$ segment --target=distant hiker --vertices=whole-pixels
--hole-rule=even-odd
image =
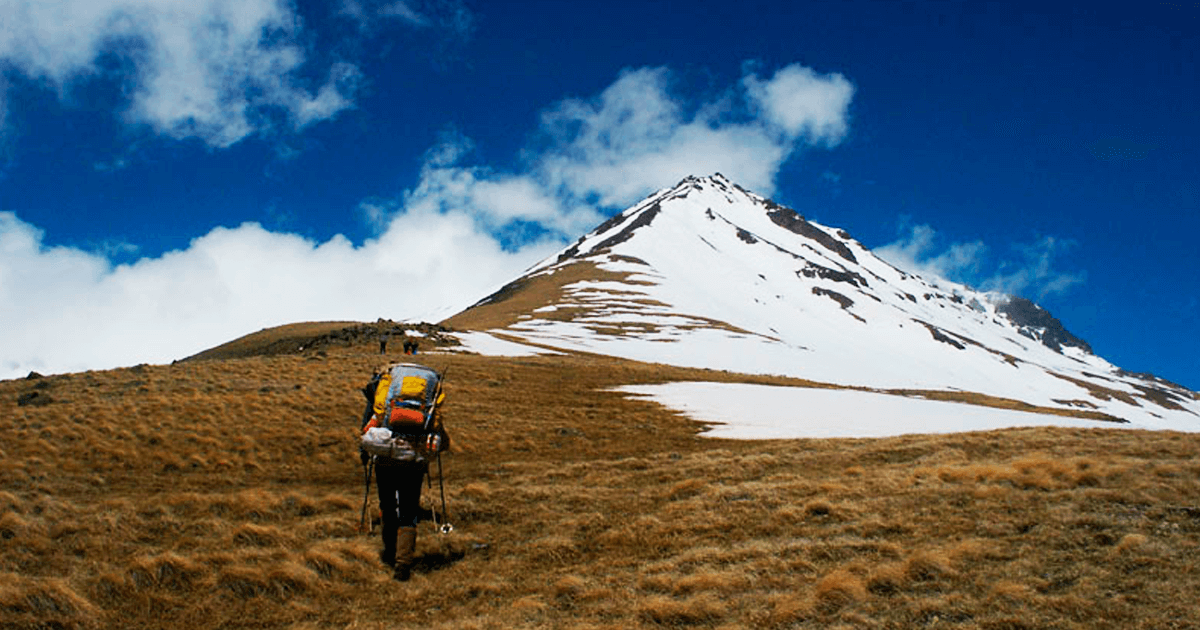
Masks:
[[[380,336],[379,342],[380,354],[386,354],[386,348],[389,338],[389,333],[385,331]]]
[[[366,403],[362,418],[361,454],[368,478],[374,468],[382,521],[383,550],[380,554],[381,561],[394,568],[393,577],[401,581],[409,580],[413,566],[420,507],[421,487],[432,460],[438,461],[439,482],[441,475],[440,453],[449,448],[449,437],[442,424],[440,405],[445,400],[440,374],[426,367],[413,364],[394,364],[378,372],[362,390]],[[441,520],[445,518],[444,488]],[[448,533],[450,525],[443,524],[441,530]],[[435,522],[439,519],[435,510]]]

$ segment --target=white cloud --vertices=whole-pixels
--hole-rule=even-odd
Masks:
[[[427,167],[444,167],[453,165],[475,149],[474,142],[452,126],[439,133],[439,142],[425,153],[424,162]]]
[[[443,134],[443,141],[427,153],[421,181],[406,197],[403,206],[463,210],[498,232],[515,222],[531,222],[563,238],[572,238],[594,226],[603,216],[599,209],[623,209],[654,190],[672,185],[689,175],[706,175],[719,171],[752,190],[771,195],[779,168],[797,149],[814,139],[831,146],[845,133],[845,117],[849,102],[848,82],[839,75],[821,77],[801,66],[790,66],[769,81],[752,81],[757,89],[772,91],[783,81],[782,92],[801,100],[805,92],[787,84],[805,76],[809,92],[838,91],[846,98],[837,104],[788,114],[796,129],[825,129],[819,137],[808,133],[779,133],[775,120],[736,95],[709,102],[695,102],[671,92],[672,75],[666,68],[643,68],[624,71],[613,84],[592,99],[566,99],[548,108],[541,117],[539,148],[527,155],[525,172],[503,173],[488,168],[460,164],[473,148],[471,141],[452,130]],[[387,215],[386,208],[374,203],[363,210],[376,220]],[[839,129],[837,139],[827,129]]]
[[[426,29],[438,29],[451,37],[462,38],[469,37],[475,25],[475,16],[461,0],[341,0],[340,13],[356,22],[361,30],[373,30],[381,21],[397,20],[415,28]]]
[[[897,241],[875,249],[874,253],[899,268],[927,276],[943,278],[972,285],[987,291],[995,291],[1037,299],[1062,293],[1084,282],[1085,274],[1063,271],[1055,268],[1055,260],[1058,255],[1073,246],[1072,242],[1045,236],[1032,243],[1014,245],[1017,259],[992,262],[989,249],[982,241],[941,245],[934,229],[927,225],[913,225],[905,235]]]
[[[1085,281],[1086,276],[1083,272],[1074,273],[1061,271],[1054,268],[1055,260],[1059,255],[1075,245],[1073,241],[1066,241],[1049,236],[1045,236],[1029,244],[1020,244],[1015,247],[1020,257],[1020,261],[1003,263],[994,275],[984,280],[980,285],[987,290],[994,290],[1012,294],[1030,294],[1040,299],[1050,295],[1060,294]]]
[[[910,227],[909,233],[897,241],[875,249],[874,253],[899,268],[924,275],[965,282],[979,272],[987,252],[987,247],[980,241],[965,243],[954,243],[940,249],[936,242],[937,235],[934,229],[927,225],[915,225]]]
[[[535,244],[507,252],[464,211],[433,212],[422,207],[395,216],[383,234],[358,246],[339,236],[320,244],[292,234],[272,233],[251,222],[235,228],[218,228],[192,242],[187,249],[114,267],[104,257],[72,248],[44,248],[40,231],[8,212],[0,212],[0,330],[5,330],[0,378],[20,377],[30,371],[55,372],[110,367],[143,362],[169,362],[266,326],[307,320],[437,318],[452,314],[506,282],[552,250],[554,243]]]
[[[44,81],[65,96],[75,81],[95,76],[97,59],[109,53],[132,63],[133,75],[125,77],[130,100],[125,116],[133,124],[146,124],[158,133],[175,138],[197,137],[211,146],[224,147],[277,124],[296,129],[331,118],[352,105],[359,71],[349,63],[334,64],[321,86],[308,86],[300,74],[306,63],[301,24],[290,3],[280,0],[189,0],[0,0],[0,57],[25,75]]]
[[[423,171],[420,183],[405,196],[404,208],[426,208],[430,210],[466,212],[488,228],[498,231],[515,221],[534,222],[562,237],[575,236],[597,224],[603,217],[594,209],[587,206],[573,206],[560,199],[530,175],[496,174],[482,168],[446,166],[441,167],[427,166]]]
[[[779,166],[808,141],[808,133],[780,134],[777,121],[734,97],[700,104],[669,92],[670,74],[661,68],[626,71],[594,100],[565,100],[550,108],[542,120],[543,146],[526,158],[524,170],[509,173],[463,162],[472,154],[472,141],[451,130],[426,154],[419,184],[394,199],[365,199],[358,209],[378,234],[359,245],[339,236],[320,243],[292,234],[268,231],[256,223],[214,230],[193,240],[186,249],[115,266],[106,256],[69,248],[46,248],[41,231],[6,212],[0,216],[0,378],[20,376],[31,370],[55,372],[174,360],[266,326],[309,320],[441,319],[481,298],[602,220],[604,210],[631,204],[644,195],[693,174],[704,175],[719,171],[758,192],[771,193]],[[334,100],[322,107],[320,93],[294,112],[328,112],[340,105]],[[244,127],[214,124],[210,132],[227,141]],[[811,125],[793,120],[798,129],[828,128],[828,112]],[[277,62],[289,67],[298,60],[282,55]],[[165,102],[186,111],[190,104]],[[515,229],[522,238],[505,239]]]
[[[595,198],[600,206],[624,207],[649,192],[690,175],[706,175],[717,171],[765,195],[774,193],[775,177],[781,165],[804,143],[834,146],[845,136],[852,88],[841,75],[820,76],[808,68],[793,64],[777,72],[771,80],[763,81],[752,75],[742,78],[744,93],[706,103],[692,103],[670,93],[671,73],[663,68],[642,68],[625,72],[595,99],[566,99],[543,115],[542,130],[556,144],[539,159],[538,171],[543,179],[564,192],[583,198]]]
[[[380,15],[394,17],[409,22],[414,25],[419,26],[427,26],[429,23],[429,19],[410,6],[410,3],[404,0],[400,0],[389,3],[379,9]]]
[[[803,136],[810,143],[834,146],[843,139],[848,129],[847,112],[854,90],[850,82],[840,74],[819,75],[812,69],[794,64],[781,69],[767,82],[752,74],[742,80],[751,101],[762,110],[765,117],[789,136]]]

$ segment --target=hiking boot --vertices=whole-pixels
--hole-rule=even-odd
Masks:
[[[396,560],[396,552],[397,532],[394,528],[389,531],[389,528],[385,527],[382,533],[382,538],[384,546],[379,555],[381,563],[389,567],[394,567]]]
[[[416,537],[417,531],[415,527],[401,527],[396,538],[396,548],[393,578],[399,581],[406,581],[410,579],[414,560]]]
[[[402,582],[410,580],[411,576],[411,566],[402,566],[398,565],[394,567],[393,574],[393,579]]]

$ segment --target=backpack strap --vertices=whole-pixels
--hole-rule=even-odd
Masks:
[[[376,388],[373,405],[373,411],[376,416],[382,419],[382,421],[386,427],[386,414],[388,403],[388,396],[391,385],[392,377],[392,373],[389,367],[380,376]]]
[[[437,419],[437,408],[444,399],[443,385],[448,368],[437,374],[437,383],[431,399],[428,401],[424,423],[424,433],[428,435],[436,429]]]

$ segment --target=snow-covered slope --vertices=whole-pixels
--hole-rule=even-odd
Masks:
[[[798,377],[828,383],[881,390],[930,390],[969,392],[1046,407],[1101,414],[1151,428],[1200,428],[1200,402],[1194,392],[1151,377],[1128,374],[1092,353],[1090,347],[1033,302],[902,271],[880,259],[844,231],[806,221],[800,215],[717,176],[688,179],[628,209],[449,322],[452,326],[491,331],[532,343],[676,365]]]

